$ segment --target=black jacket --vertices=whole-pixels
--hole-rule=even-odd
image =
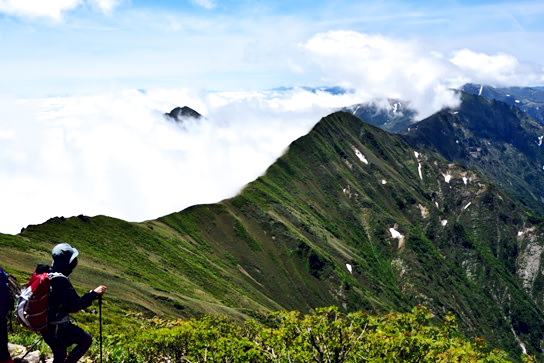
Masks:
[[[80,297],[67,277],[59,273],[55,273],[53,278],[51,280],[51,288],[49,298],[49,319],[50,323],[65,321],[68,319],[68,315],[89,307],[98,296],[94,291],[90,291],[84,295]]]

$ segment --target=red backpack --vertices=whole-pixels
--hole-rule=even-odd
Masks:
[[[21,292],[17,305],[16,313],[18,319],[24,326],[33,331],[38,332],[47,330],[49,321],[48,310],[49,306],[49,295],[52,278],[60,274],[48,272],[49,268],[44,268],[39,265],[33,274],[26,286]]]

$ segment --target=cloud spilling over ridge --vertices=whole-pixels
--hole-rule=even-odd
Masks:
[[[215,202],[233,196],[246,184],[261,175],[281,154],[293,140],[307,133],[319,119],[334,108],[357,102],[351,95],[338,96],[301,90],[248,93],[194,93],[186,89],[141,92],[134,90],[111,92],[105,95],[20,101],[16,102],[1,102],[0,135],[0,233],[16,233],[29,224],[41,223],[53,216],[94,215],[103,214],[132,221],[151,219],[197,204]],[[185,104],[204,115],[206,119],[181,125],[165,119],[162,114]]]
[[[483,83],[496,86],[524,86],[544,83],[544,69],[540,66],[524,64],[511,55],[505,54],[489,55],[465,49],[453,52],[450,57],[430,49],[416,40],[406,39],[397,39],[380,35],[372,35],[349,31],[332,31],[318,34],[300,46],[308,52],[308,57],[320,70],[324,81],[356,89],[363,99],[391,97],[411,101],[412,106],[418,111],[421,117],[427,116],[446,106],[455,107],[459,102],[451,90],[469,82]]]

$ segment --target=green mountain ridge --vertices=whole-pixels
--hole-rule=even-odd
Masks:
[[[497,88],[486,85],[471,84],[467,84],[462,87],[463,91],[474,95],[478,95],[486,98],[490,100],[497,100],[516,107],[520,109],[541,124],[544,123],[544,87],[515,87]]]
[[[544,319],[542,305],[544,281],[540,265],[543,242],[542,220],[533,216],[479,174],[461,164],[449,162],[437,153],[423,147],[415,149],[402,136],[391,134],[366,123],[348,113],[338,112],[322,119],[309,134],[293,142],[286,153],[273,164],[262,177],[247,185],[239,195],[216,204],[200,205],[147,222],[131,223],[103,216],[93,217],[54,218],[41,225],[29,226],[18,236],[0,235],[2,263],[24,281],[37,262],[48,261],[51,247],[61,241],[73,244],[81,250],[81,263],[73,278],[77,286],[89,288],[100,282],[110,286],[110,299],[120,313],[128,309],[167,317],[196,316],[205,313],[225,314],[240,319],[282,309],[307,311],[316,307],[335,305],[346,311],[409,311],[417,304],[425,305],[440,317],[452,310],[467,336],[483,335],[493,344],[518,356],[525,348],[529,353],[542,354]]]
[[[455,110],[443,110],[412,126],[405,133],[405,137],[416,147],[428,148],[436,151],[448,160],[461,163],[480,172],[520,202],[541,215],[544,213],[544,192],[541,187],[544,183],[544,148],[543,144],[544,127],[517,108],[495,100],[488,100],[482,97],[463,93],[461,107]]]

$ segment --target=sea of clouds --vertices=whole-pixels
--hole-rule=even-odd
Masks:
[[[501,86],[511,85],[526,86],[544,84],[542,65],[526,64],[507,54],[488,55],[464,49],[448,54],[435,52],[414,40],[392,38],[349,31],[334,31],[318,34],[299,46],[300,53],[290,61],[294,73],[312,72],[317,75],[314,85],[341,86],[353,91],[336,95],[322,91],[310,91],[303,88],[261,91],[213,92],[181,87],[166,89],[110,89],[103,92],[56,97],[15,99],[0,95],[0,233],[14,233],[30,224],[41,223],[54,216],[103,215],[134,221],[153,219],[196,204],[213,203],[233,196],[267,169],[288,147],[292,141],[306,134],[321,118],[340,107],[387,98],[398,98],[409,102],[421,119],[445,107],[455,107],[460,102],[451,89],[472,82]],[[177,106],[189,106],[206,117],[199,121],[175,123],[162,115]]]

